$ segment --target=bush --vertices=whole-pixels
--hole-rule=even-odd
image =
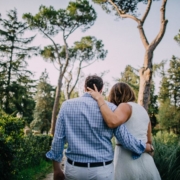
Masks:
[[[23,133],[24,121],[21,119],[9,116],[5,114],[0,114],[1,115],[0,120],[0,177],[4,180],[12,179],[14,174],[15,174],[15,166],[13,162],[14,160],[14,156],[16,153],[16,149],[18,148],[20,143],[23,136]]]
[[[17,177],[19,172],[27,168],[39,165],[42,160],[47,160],[45,156],[45,153],[50,149],[50,145],[52,140],[52,137],[46,135],[32,136],[34,135],[24,136],[23,129],[25,125],[25,122],[21,119],[3,114],[1,114],[0,121],[0,176],[3,180],[7,180],[12,179],[10,180],[17,179]]]
[[[53,139],[49,136],[45,135],[32,136],[34,135],[30,135],[23,138],[19,148],[16,154],[16,158],[15,162],[18,168],[17,170],[26,168],[34,166],[40,164],[41,160],[46,160],[46,156],[45,155],[48,150],[49,150],[51,141]]]
[[[156,136],[154,137],[153,142],[155,149],[154,159],[157,167],[163,180],[179,180],[180,178],[180,145],[178,139],[178,138],[176,135],[165,132],[164,133],[158,132]]]

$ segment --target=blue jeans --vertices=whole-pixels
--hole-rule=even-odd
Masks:
[[[65,167],[65,171],[64,169],[65,176],[65,180],[113,180],[114,178],[114,167],[112,162],[111,164],[97,167],[80,167],[69,164],[66,160]]]

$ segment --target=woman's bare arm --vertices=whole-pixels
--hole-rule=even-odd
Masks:
[[[100,93],[98,92],[96,87],[95,86],[95,90],[88,88],[89,92],[93,98],[97,101],[102,115],[108,127],[113,128],[114,128],[122,124],[128,120],[131,114],[131,106],[129,104],[125,103],[121,103],[113,113],[110,108],[107,105],[104,99]]]

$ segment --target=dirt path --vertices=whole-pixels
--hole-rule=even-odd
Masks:
[[[53,173],[48,174],[45,178],[45,179],[42,180],[53,180]]]

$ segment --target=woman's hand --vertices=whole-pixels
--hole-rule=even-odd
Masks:
[[[93,84],[95,90],[91,89],[92,88],[87,87],[88,91],[95,100],[97,101],[102,98],[103,99],[102,95],[101,95],[99,91],[98,93],[98,90],[95,84]]]

